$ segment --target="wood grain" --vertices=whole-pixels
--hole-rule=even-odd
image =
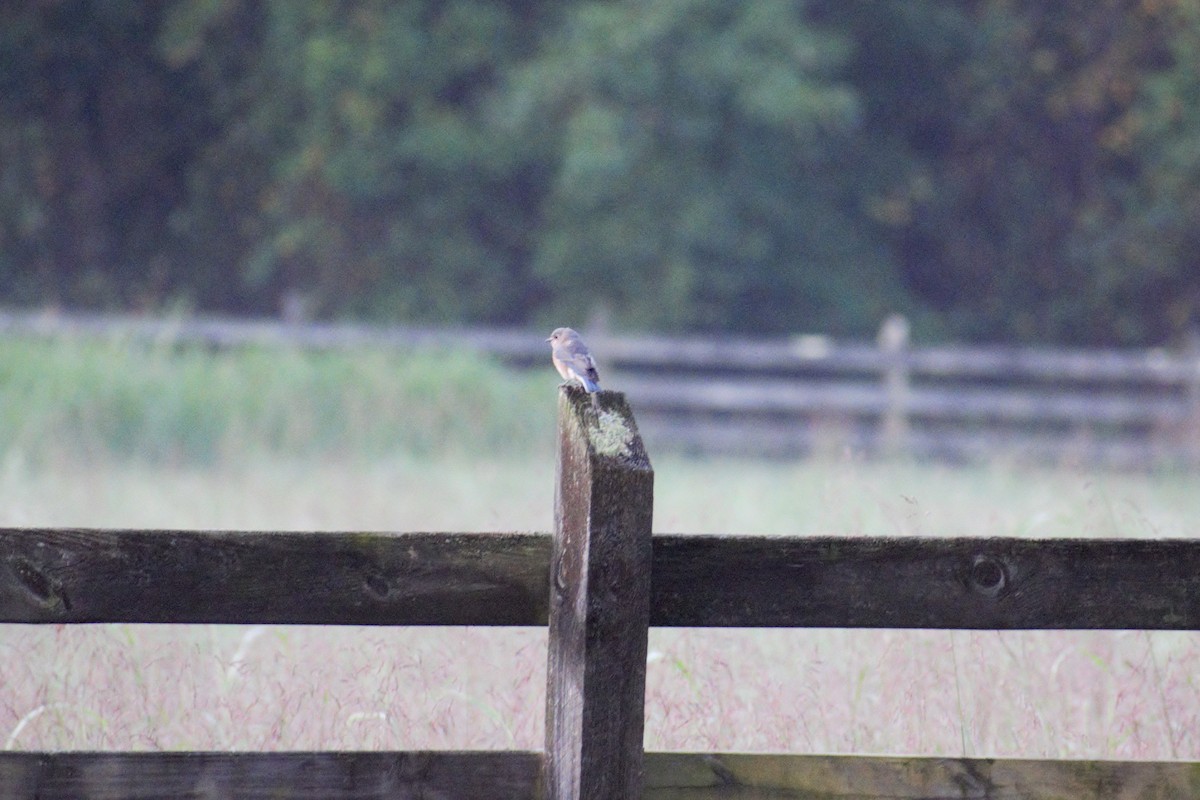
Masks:
[[[0,796],[8,800],[176,800],[181,797],[208,800],[285,800],[401,800],[433,798],[524,800],[540,796],[541,753],[529,752],[339,752],[222,753],[218,752],[134,753],[24,753],[0,752]]]
[[[368,625],[536,625],[546,620],[549,540],[545,535],[526,534],[370,533],[303,533],[0,529],[0,622],[61,622],[286,623]]]
[[[1062,761],[910,757],[726,754],[656,754],[647,754],[646,798],[681,800],[764,800],[768,798],[803,798],[807,800],[1013,800],[1148,800],[1180,800],[1200,797],[1200,765],[1165,762]]]
[[[1094,540],[990,538],[811,538],[656,536],[651,625],[678,626],[1001,629],[1200,629],[1200,540]]]
[[[270,798],[277,800],[406,800],[410,798],[459,798],[463,800],[538,800],[546,796],[540,781],[542,755],[534,752],[508,752],[56,753],[0,752],[0,796],[13,800],[87,800],[203,798],[207,800]],[[772,796],[815,800],[916,800],[920,798],[958,798],[968,800],[1060,800],[1067,797],[1082,800],[1193,800],[1200,795],[1200,763],[790,755],[646,753],[644,799],[649,800],[763,800]]]
[[[559,458],[555,531],[551,558],[546,721],[546,786],[551,800],[614,800],[641,797],[645,680],[651,578],[653,473],[625,398],[620,393],[604,392],[592,397],[575,388],[563,388],[559,397]]]
[[[141,622],[544,626],[547,620],[551,540],[546,534],[342,534],[0,529],[0,623]],[[652,538],[651,625],[668,627],[709,626],[1200,630],[1200,541],[982,538],[892,538],[709,536],[661,535]]]

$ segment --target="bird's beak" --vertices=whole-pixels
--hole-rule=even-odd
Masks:
[[[548,337],[544,340],[547,342],[551,342],[553,339],[552,335],[551,337]]]

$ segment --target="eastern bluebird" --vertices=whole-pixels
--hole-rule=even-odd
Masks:
[[[567,327],[561,327],[554,330],[546,341],[551,343],[552,362],[559,373],[566,381],[577,380],[589,394],[600,390],[597,368],[589,350],[576,331]]]

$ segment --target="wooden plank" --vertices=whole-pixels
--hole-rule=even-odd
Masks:
[[[348,534],[39,530],[0,530],[0,622],[35,623],[110,622],[202,622],[255,624],[546,625],[551,538],[544,534]],[[652,538],[652,624],[658,626],[764,626],[1200,630],[1200,540],[1096,540],[1090,539],[773,537],[657,535]]]
[[[1186,466],[1194,462],[1192,444],[1180,436],[1149,437],[1129,431],[1031,431],[1022,429],[939,425],[909,430],[906,440],[906,457],[933,458],[957,463],[968,462],[989,463],[997,458],[1029,462],[1081,463],[1114,469],[1133,470],[1161,466]],[[832,417],[807,424],[754,417],[719,418],[650,412],[638,414],[640,429],[649,448],[773,458],[852,453],[871,457],[884,452],[877,425],[869,421]]]
[[[881,415],[887,410],[887,397],[882,386],[875,383],[853,382],[837,382],[808,383],[782,378],[759,379],[755,378],[675,377],[638,377],[622,376],[621,385],[638,409],[653,412],[673,411],[692,414],[733,413],[783,414],[796,415],[826,414]]]
[[[347,800],[397,800],[432,797],[492,800],[534,800],[545,796],[540,782],[541,754],[532,752],[451,752],[109,753],[75,752],[51,753],[0,752],[0,796],[14,800],[165,800],[186,797],[225,800],[248,798]],[[1193,800],[1200,795],[1200,763],[798,755],[647,753],[644,798],[651,800],[762,800],[769,797],[801,797],[811,800],[909,800],[932,798],[1055,800],[1066,798],[1117,800]]]
[[[547,615],[549,538],[537,534],[361,533],[303,533],[0,529],[0,622],[130,622],[400,625],[543,625]]]
[[[908,407],[910,415],[939,419],[1001,420],[1006,422],[1124,425],[1180,425],[1186,418],[1186,407],[1181,398],[1126,394],[1103,394],[1098,392],[1040,391],[983,389],[925,389],[913,390]]]
[[[1085,383],[1142,383],[1148,386],[1180,386],[1196,373],[1198,364],[1186,354],[1158,348],[1117,350],[1041,347],[953,345],[917,348],[910,352],[910,368],[921,375],[964,378],[1028,379],[1058,382],[1071,381]]]
[[[1062,800],[1067,797],[1082,800],[1192,800],[1200,795],[1200,764],[1172,762],[1065,761],[911,757],[721,754],[710,755],[655,753],[646,755],[647,775],[646,800],[758,800],[781,797],[809,800],[928,800],[935,798],[971,800]]]
[[[874,345],[856,342],[839,342],[823,335],[801,335],[768,339],[731,336],[709,337],[681,337],[658,335],[649,337],[630,336],[591,337],[599,351],[604,354],[606,364],[621,369],[655,372],[754,372],[777,375],[838,374],[843,373],[878,374],[886,368],[887,360]]]
[[[559,394],[559,457],[556,492],[555,531],[551,556],[546,725],[546,784],[550,800],[633,800],[641,796],[645,681],[652,553],[653,472],[625,397],[621,393],[603,392],[591,396],[575,387],[564,387]]]
[[[0,752],[0,796],[8,800],[175,800],[180,797],[210,800],[298,799],[312,800],[402,800],[424,798],[454,798],[488,800],[531,800],[542,795],[539,783],[542,759],[537,752],[481,752],[294,752],[260,753],[179,752],[171,753],[106,753],[84,752],[42,753]]]
[[[590,337],[610,363],[628,369],[718,371],[801,375],[819,373],[883,374],[889,366],[889,356],[879,348],[865,343],[838,341],[822,335],[802,335],[784,338],[700,337]],[[1188,355],[1159,348],[1115,350],[992,345],[960,345],[914,347],[905,352],[905,365],[914,375],[934,377],[1102,383],[1142,383],[1148,386],[1177,386],[1185,383],[1196,373],[1197,365]]]
[[[889,456],[900,456],[907,453],[910,430],[911,398],[911,375],[907,363],[906,354],[909,348],[909,324],[903,316],[894,314],[889,316],[881,328],[877,340],[881,350],[890,362],[883,374],[882,387],[885,397],[885,406],[880,423],[879,437],[883,453]]]
[[[656,536],[651,625],[675,626],[1002,629],[1143,629],[1200,630],[1200,540],[1103,540],[979,538],[907,538]]]
[[[717,414],[819,416],[851,415],[884,418],[893,410],[885,384],[826,381],[816,384],[784,379],[657,377],[627,377],[621,384],[638,409],[653,413]],[[906,417],[938,421],[973,420],[1039,424],[1176,426],[1189,419],[1186,398],[1039,389],[965,388],[932,388],[906,384],[903,398]]]
[[[441,328],[310,322],[297,324],[266,318],[255,319],[203,316],[173,319],[78,313],[26,313],[0,311],[0,334],[43,337],[84,336],[201,344],[211,346],[289,346],[322,349],[369,347],[443,347],[448,338],[487,353],[528,363],[545,361],[543,335],[521,329],[488,327]],[[604,358],[604,366],[639,369],[754,371],[778,374],[810,371],[883,373],[889,358],[873,345],[857,342],[842,342],[820,335],[763,338],[737,337],[603,336],[596,332],[588,338]],[[1162,349],[1092,350],[1072,348],[956,345],[915,348],[906,353],[906,364],[914,373],[935,376],[1039,379],[1053,381],[1108,382],[1141,382],[1151,385],[1184,385],[1195,378],[1198,366],[1189,356]]]

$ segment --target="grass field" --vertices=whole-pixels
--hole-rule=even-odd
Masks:
[[[554,375],[515,376],[462,355],[324,355],[135,348],[118,343],[0,344],[0,525],[225,528],[243,529],[548,530],[552,524]],[[652,630],[646,743],[650,748],[1137,758],[1200,758],[1200,634],[1121,632],[752,631]],[[544,702],[545,635],[541,630],[312,628],[243,626],[0,626],[0,742],[17,749],[538,748]],[[685,459],[652,452],[656,473],[655,531],[704,533],[1196,537],[1200,531],[1200,498],[1194,476],[1094,474],[1064,469],[1020,470],[1000,464],[966,469],[839,460],[792,463]]]

